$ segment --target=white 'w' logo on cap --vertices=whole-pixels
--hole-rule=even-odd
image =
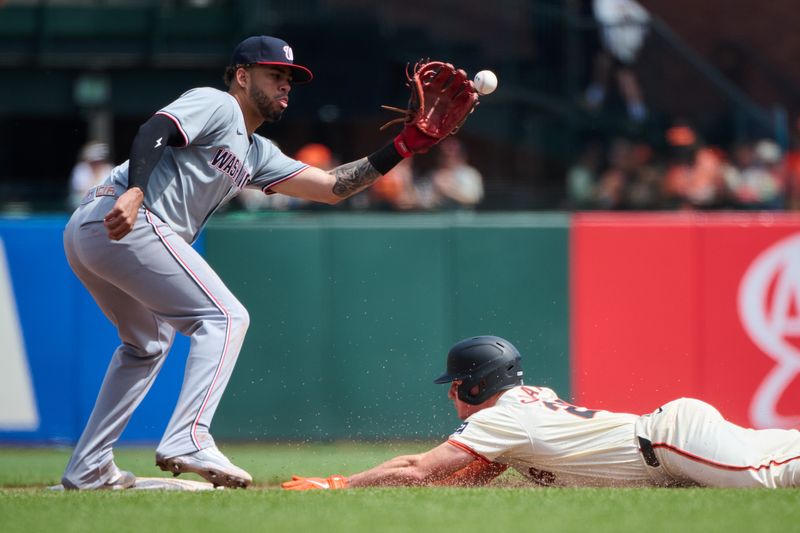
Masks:
[[[289,61],[293,61],[293,52],[290,46],[289,47],[288,45],[283,47],[283,50],[285,54],[286,59]]]

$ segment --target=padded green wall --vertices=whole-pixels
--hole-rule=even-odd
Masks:
[[[251,325],[244,347],[212,428],[216,438],[251,440],[442,438],[459,424],[446,395],[446,387],[432,384],[432,380],[443,371],[446,351],[454,342],[470,335],[495,334],[513,341],[523,354],[527,383],[547,384],[569,398],[568,325],[568,217],[561,215],[433,214],[409,215],[295,213],[263,218],[227,218],[216,221],[206,232],[206,258],[251,313]]]

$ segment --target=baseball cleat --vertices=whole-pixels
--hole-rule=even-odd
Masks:
[[[157,457],[156,465],[163,471],[172,472],[174,476],[188,472],[198,474],[216,487],[220,486],[232,488],[245,488],[252,483],[252,478],[249,473],[233,464],[215,445],[193,453],[169,458]]]
[[[65,477],[62,480],[62,484],[50,488],[54,490],[120,490],[132,488],[135,485],[137,477],[131,472],[121,470],[113,464],[110,467],[112,471],[110,479],[101,485],[94,487],[79,486],[73,483]]]
[[[128,489],[134,487],[137,478],[132,472],[128,471],[118,470],[119,475],[112,480],[107,482],[99,488],[101,489],[114,490]]]

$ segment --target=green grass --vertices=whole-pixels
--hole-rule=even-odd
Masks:
[[[140,533],[183,531],[358,532],[378,531],[395,532],[464,531],[503,533],[516,531],[591,532],[787,532],[800,531],[800,490],[664,489],[558,489],[510,488],[518,479],[506,476],[500,486],[478,489],[372,489],[295,493],[280,491],[276,484],[293,473],[316,475],[354,472],[401,453],[411,453],[428,448],[422,444],[370,444],[221,446],[224,451],[236,462],[253,473],[257,488],[245,491],[228,490],[200,493],[129,491],[105,492],[52,492],[43,487],[57,482],[69,454],[69,450],[0,448],[0,532],[134,531]],[[162,475],[153,465],[153,450],[121,449],[116,452],[117,464],[142,476]]]
[[[253,475],[255,484],[262,487],[275,486],[295,474],[306,475],[325,475],[360,471],[399,454],[416,453],[430,448],[432,444],[400,444],[394,443],[380,444],[347,443],[325,444],[293,444],[281,444],[219,445],[223,452],[237,464]],[[18,487],[45,486],[58,484],[72,449],[34,448],[0,448],[0,487]],[[115,461],[120,468],[131,471],[140,476],[152,477],[169,476],[155,466],[154,448],[135,448],[117,447],[115,451]],[[186,478],[201,480],[200,477],[190,475]]]

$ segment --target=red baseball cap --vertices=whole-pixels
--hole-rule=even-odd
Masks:
[[[283,66],[290,67],[293,71],[293,83],[305,83],[313,80],[313,74],[308,68],[294,63],[293,49],[284,41],[274,37],[261,35],[248,37],[237,45],[232,54],[230,66],[253,64]]]

